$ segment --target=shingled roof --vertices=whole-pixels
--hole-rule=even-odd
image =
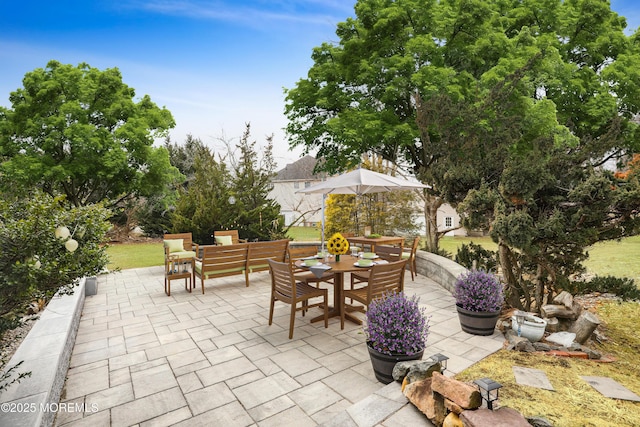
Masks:
[[[318,180],[322,179],[323,174],[312,174],[317,161],[314,157],[308,155],[293,163],[287,164],[282,170],[278,171],[274,181],[293,181],[297,180],[304,181]]]

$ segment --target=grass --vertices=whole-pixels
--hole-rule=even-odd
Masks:
[[[640,251],[640,236],[634,236],[617,241],[600,242],[592,246],[589,250],[590,258],[584,263],[588,271],[593,272],[599,275],[608,275],[620,277],[627,277],[635,280],[636,284],[640,286]]]
[[[308,227],[294,226],[289,229],[287,236],[297,241],[320,241],[321,237],[321,227]]]
[[[637,374],[636,362],[640,347],[640,339],[636,336],[637,329],[629,327],[629,319],[637,319],[640,315],[640,306],[637,302],[619,303],[608,303],[599,307],[598,314],[605,325],[603,329],[608,340],[599,345],[588,345],[604,354],[613,356],[616,360],[613,364],[589,360],[566,358],[504,350],[492,354],[456,376],[460,381],[472,381],[478,378],[489,377],[502,384],[500,392],[500,406],[516,409],[526,417],[539,416],[546,418],[556,427],[591,426],[597,427],[618,426],[640,426],[640,412],[636,402],[606,398],[584,381],[580,376],[597,376],[610,377],[635,393],[640,395],[640,378]],[[549,391],[516,384],[512,366],[527,367],[542,370],[546,374],[555,390]]]
[[[588,249],[589,257],[584,264],[588,272],[601,276],[605,276],[609,275],[617,277],[625,277],[634,279],[636,285],[640,286],[640,264],[638,261],[640,258],[640,236],[633,236],[617,241],[613,241],[599,242]],[[462,245],[471,242],[478,244],[489,250],[497,250],[497,244],[492,241],[490,237],[460,237],[445,236],[440,241],[440,248],[445,250],[454,256]]]
[[[146,242],[142,243],[128,243],[110,244],[107,249],[110,262],[106,267],[110,270],[114,270],[117,268],[123,269],[139,268],[162,265],[164,264],[164,259],[163,246],[162,242]]]

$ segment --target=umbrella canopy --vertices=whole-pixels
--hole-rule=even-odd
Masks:
[[[350,172],[330,178],[322,182],[304,189],[298,190],[297,193],[341,194],[354,194],[358,195],[370,193],[383,192],[398,190],[429,188],[429,186],[423,184],[360,168]]]
[[[323,194],[322,213],[322,248],[324,251],[325,231],[324,199],[327,194],[351,194],[360,195],[370,193],[427,188],[431,188],[421,183],[410,181],[365,169],[359,168],[356,170],[330,178],[320,183],[307,188],[298,190],[297,193],[310,193]]]

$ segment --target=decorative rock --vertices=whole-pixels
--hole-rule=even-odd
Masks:
[[[546,319],[547,321],[547,325],[546,330],[551,333],[560,331],[558,318],[554,317],[553,317]]]
[[[532,344],[536,351],[549,351],[553,348],[551,346],[545,343],[537,342],[533,343]]]
[[[547,341],[562,345],[568,348],[574,341],[575,337],[575,333],[565,332],[558,332],[549,335],[546,338]]]
[[[531,353],[536,351],[535,347],[533,345],[528,339],[519,337],[521,340],[516,343],[515,348],[518,351]]]
[[[465,409],[458,405],[454,402],[450,400],[445,397],[445,408],[451,412],[458,414],[459,414]]]
[[[523,337],[518,337],[516,333],[512,329],[506,330],[505,336],[509,342],[508,349],[514,349],[519,351],[532,352],[536,350],[531,343],[527,338]]]
[[[439,373],[433,373],[431,387],[433,391],[441,394],[464,409],[472,409],[479,408],[482,403],[481,395],[476,387],[472,385],[447,377]]]
[[[408,361],[402,361],[397,363],[394,367],[392,372],[392,376],[395,381],[402,381],[405,377],[413,365],[424,362],[421,360],[412,360]]]
[[[540,417],[528,417],[527,420],[532,427],[554,427],[547,419]]]
[[[493,411],[488,409],[468,410],[460,414],[460,419],[465,427],[484,427],[488,426],[495,427],[531,427],[528,421],[517,411],[513,409],[505,407],[503,407]]]
[[[594,360],[598,360],[602,358],[602,353],[596,350],[594,350],[590,348],[583,348],[584,349],[582,350],[588,354],[588,358]]]
[[[442,427],[464,427],[464,425],[457,414],[452,412],[451,412],[444,419]]]
[[[435,418],[435,404],[431,387],[432,379],[430,378],[425,380],[416,382],[409,384],[405,387],[404,394],[413,405],[430,419]]]
[[[412,383],[416,381],[420,381],[429,378],[431,378],[434,372],[441,373],[441,365],[439,362],[427,361],[423,361],[420,363],[414,364],[410,367],[409,372],[405,375],[409,383]]]
[[[574,299],[572,294],[566,291],[563,291],[554,298],[553,297],[552,303],[555,304],[562,305],[568,309],[573,309]]]

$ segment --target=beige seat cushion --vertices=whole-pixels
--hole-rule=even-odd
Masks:
[[[232,236],[216,236],[214,237],[216,244],[221,245],[231,245],[233,241],[232,240]]]
[[[184,246],[183,248],[184,243],[183,239],[167,239],[169,240],[164,240],[164,246],[168,248],[169,249],[169,253],[180,252],[184,251]]]

